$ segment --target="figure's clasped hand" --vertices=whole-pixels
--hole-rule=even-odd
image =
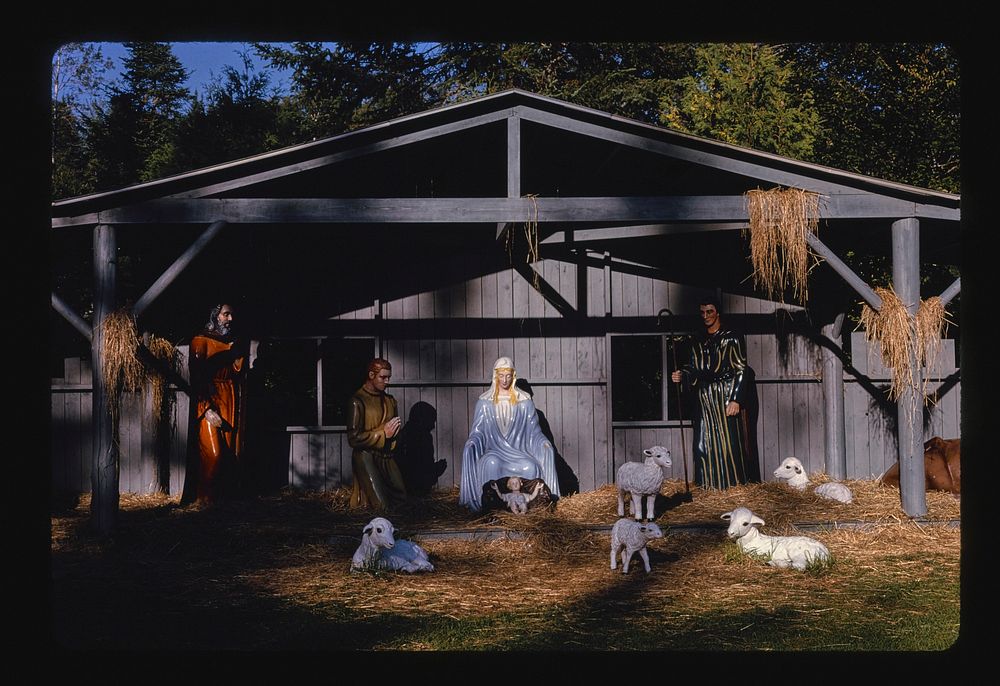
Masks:
[[[221,427],[223,422],[221,416],[214,410],[210,409],[206,411],[204,416],[206,420],[212,426],[217,428]]]
[[[735,401],[730,401],[726,406],[725,412],[726,416],[735,416],[739,414],[740,410],[740,404]]]
[[[682,372],[678,370],[671,373],[671,380],[675,383],[680,383],[682,380]]]
[[[385,423],[384,427],[386,438],[392,438],[397,434],[401,426],[401,419],[398,417],[394,417]]]

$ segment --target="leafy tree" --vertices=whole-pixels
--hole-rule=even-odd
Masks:
[[[821,131],[815,147],[815,161],[832,166],[877,177],[950,192],[959,192],[960,114],[959,62],[955,52],[949,45],[902,43],[812,43],[787,46],[786,55],[798,91],[812,91],[821,119]]]
[[[680,80],[681,98],[670,100],[668,94],[663,97],[661,122],[680,130],[734,144],[802,159],[811,158],[820,120],[809,87],[794,88],[792,84],[792,69],[781,62],[775,49],[768,45],[745,43],[723,44],[699,44],[695,49],[696,62],[694,71]]]
[[[93,100],[105,86],[107,71],[113,66],[112,62],[104,57],[99,46],[85,43],[67,43],[59,47],[52,55],[51,156],[52,197],[64,198],[83,194],[92,190],[92,180],[80,171],[87,166],[84,116],[89,110]]]
[[[54,52],[52,62],[52,100],[69,106],[77,114],[88,98],[93,98],[106,84],[106,74],[113,66],[113,61],[104,57],[100,46],[90,43],[67,43],[62,45]]]

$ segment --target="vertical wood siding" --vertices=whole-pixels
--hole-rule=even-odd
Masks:
[[[579,483],[580,491],[590,491],[612,481],[617,467],[627,460],[640,460],[642,448],[662,444],[672,451],[671,478],[684,478],[684,457],[692,479],[690,423],[610,427],[608,346],[604,335],[564,335],[574,329],[570,324],[553,336],[520,329],[519,335],[474,332],[476,320],[516,322],[523,317],[558,321],[564,316],[512,268],[437,289],[381,302],[384,331],[392,331],[393,324],[417,322],[414,336],[381,338],[382,349],[393,364],[392,392],[405,421],[417,402],[429,403],[438,413],[432,435],[436,458],[448,461],[438,487],[457,487],[461,478],[461,456],[475,402],[489,384],[494,360],[501,355],[512,356],[519,376],[531,383],[536,406],[551,430],[556,449]],[[785,456],[796,455],[812,473],[825,469],[819,349],[803,336],[783,333],[781,304],[724,293],[724,311],[736,316],[774,316],[773,332],[747,335],[748,360],[757,372],[759,400],[758,441],[762,474],[766,479]],[[689,313],[704,289],[588,265],[544,259],[533,268],[573,308],[584,304],[588,319],[654,317],[665,307],[677,314]],[[63,379],[52,379],[52,484],[54,491],[89,491],[91,412],[89,362],[67,359]],[[351,456],[343,426],[290,429],[286,455],[268,457],[287,466],[288,484],[310,490],[332,489],[352,482]],[[869,391],[848,372],[844,373],[848,478],[877,477],[896,460],[895,441],[885,417],[874,408]],[[121,490],[146,494],[158,486],[145,401],[136,398],[122,404]],[[174,439],[170,454],[170,493],[179,493],[183,485],[189,399],[178,391],[173,405]],[[960,422],[960,384],[951,384],[930,412],[926,436],[958,437]],[[851,336],[854,367],[876,386],[888,382],[888,373],[867,354],[862,334]],[[934,374],[930,389],[935,391],[954,370],[954,341],[947,340],[941,355],[946,362]],[[441,323],[456,319],[468,320],[470,329],[466,337],[443,336]],[[372,320],[377,312],[373,304],[340,314],[341,319]]]

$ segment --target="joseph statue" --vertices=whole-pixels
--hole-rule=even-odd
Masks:
[[[381,511],[406,500],[406,491],[402,475],[394,458],[402,422],[399,417],[395,398],[386,392],[391,376],[391,364],[382,358],[376,358],[370,363],[365,382],[352,396],[349,401],[347,435],[349,445],[353,448],[352,465],[354,476],[350,507],[372,509]]]

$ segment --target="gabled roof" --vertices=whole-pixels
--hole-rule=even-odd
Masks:
[[[214,192],[259,179],[297,173],[341,160],[501,120],[515,114],[522,119],[627,145],[640,146],[667,156],[748,175],[774,185],[812,186],[822,192],[864,192],[957,209],[960,196],[893,182],[708,139],[632,120],[552,98],[514,89],[402,117],[351,132],[219,164],[146,183],[54,202],[53,216],[68,216],[165,197],[210,197]]]

